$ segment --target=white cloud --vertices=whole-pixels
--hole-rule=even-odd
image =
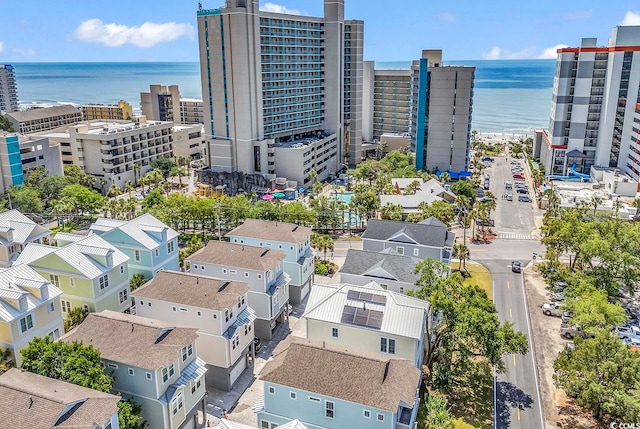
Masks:
[[[0,41],[0,53],[2,53],[4,48],[4,42]]]
[[[12,51],[14,53],[23,56],[35,56],[37,55],[37,51],[35,49],[31,48],[13,48]]]
[[[451,22],[455,21],[455,15],[451,13],[445,12],[446,13],[439,14],[436,18],[440,21],[447,22]]]
[[[640,25],[640,12],[628,11],[625,15],[623,21],[618,25],[625,26],[631,26]]]
[[[562,15],[563,20],[578,20],[591,18],[593,15],[594,9],[589,9],[591,10],[579,10],[575,11]]]
[[[556,59],[557,57],[557,50],[559,49],[566,48],[569,46],[565,44],[559,44],[554,46],[544,49],[540,55],[537,57],[540,59]]]
[[[273,3],[269,2],[260,7],[261,11],[277,13],[283,14],[300,15],[303,13],[298,10],[292,9],[288,9],[287,7]]]
[[[84,21],[78,26],[74,32],[75,37],[79,40],[86,42],[93,42],[100,43],[109,47],[114,47],[121,46],[125,44],[131,44],[138,47],[147,48],[160,43],[169,42],[177,39],[183,36],[194,38],[194,27],[190,24],[182,24],[173,22],[161,23],[146,22],[139,26],[128,26],[114,23],[106,24],[97,18]]]
[[[559,44],[554,46],[540,50],[540,49],[533,47],[527,47],[519,51],[511,51],[495,46],[488,52],[482,53],[482,58],[488,60],[535,59],[551,59],[556,58],[557,54],[556,51],[561,48],[565,48],[568,46],[563,44]]]

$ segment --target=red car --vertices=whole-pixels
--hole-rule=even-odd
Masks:
[[[524,179],[524,176],[522,174],[518,173],[514,174],[513,173],[513,178],[516,179]]]

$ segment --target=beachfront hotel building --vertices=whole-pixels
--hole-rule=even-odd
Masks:
[[[210,164],[213,171],[237,171],[284,176],[281,165],[295,163],[295,169],[302,173],[297,179],[299,186],[310,186],[309,172],[313,169],[318,173],[318,179],[323,180],[343,168],[343,164],[356,165],[362,158],[362,89],[363,21],[344,20],[344,0],[324,0],[324,17],[311,17],[259,11],[257,0],[228,0],[221,9],[201,9],[197,12],[206,137],[209,146]],[[288,156],[294,151],[301,151],[301,156]]]
[[[84,120],[131,120],[133,117],[133,108],[129,103],[123,100],[119,100],[117,105],[95,104],[88,104],[81,106]]]
[[[375,69],[373,62],[366,62],[364,68],[364,88],[363,135],[366,141],[388,144],[393,141],[395,145],[402,146],[401,141],[407,137],[416,155],[416,168],[431,171],[443,171],[458,172],[468,169],[475,67],[461,66],[443,66],[442,61],[442,50],[423,50],[421,59],[413,61],[410,68],[402,69]]]
[[[180,98],[179,85],[164,85],[154,84],[150,86],[149,92],[141,92],[140,95],[142,115],[146,116],[149,119],[161,121],[170,121],[176,124],[182,124],[187,125],[203,123],[203,103],[201,99],[185,98]]]
[[[82,111],[72,105],[59,105],[61,106],[31,108],[30,110],[9,112],[4,115],[11,123],[14,131],[24,134],[36,133],[55,129],[56,128],[77,123],[82,121]]]
[[[640,60],[640,26],[619,26],[614,28],[608,46],[597,46],[596,38],[583,38],[580,47],[558,49],[552,99],[549,129],[537,131],[534,142],[534,155],[538,154],[547,174],[569,175],[573,170],[577,173],[590,174],[591,166],[617,168],[636,180],[640,180],[640,67],[635,66]]]
[[[85,173],[95,175],[103,184],[103,192],[114,183],[122,189],[128,180],[135,184],[145,173],[151,170],[151,162],[159,158],[173,158],[173,123],[164,121],[147,121],[144,116],[134,117],[132,121],[85,121],[69,127],[39,134],[61,145],[63,165],[78,165]]]
[[[18,110],[19,106],[13,66],[9,64],[0,64],[0,113],[6,112],[10,112]]]

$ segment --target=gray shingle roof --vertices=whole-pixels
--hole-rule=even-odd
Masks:
[[[390,278],[394,280],[413,284],[417,281],[419,277],[414,271],[416,264],[421,260],[410,256],[405,256],[394,253],[382,253],[351,249],[349,249],[346,256],[345,261],[339,272],[342,273],[371,277],[371,280]],[[388,273],[391,277],[383,277],[380,272]]]
[[[153,279],[131,293],[137,298],[144,298],[155,299],[167,302],[186,305],[220,311],[235,306],[238,302],[238,298],[246,294],[249,289],[247,283],[238,281],[227,281],[195,274],[172,271],[160,271]],[[224,283],[228,283],[223,290],[219,290]]]
[[[306,241],[312,233],[311,227],[309,228],[290,223],[253,219],[246,219],[244,223],[227,234],[226,237],[237,236],[292,243],[298,243]]]
[[[278,250],[264,249],[260,247],[239,244],[235,244],[216,240],[212,240],[208,242],[206,247],[196,252],[186,259],[192,264],[199,262],[242,268],[261,271],[274,270],[284,261],[286,254],[282,251]]]
[[[194,342],[197,337],[197,328],[177,327],[172,323],[105,310],[101,312],[89,314],[82,324],[63,336],[60,340],[68,342],[79,341],[86,345],[91,345],[100,350],[102,358],[112,361],[152,370],[167,366],[176,360],[182,348]],[[161,335],[167,330],[171,330],[167,336]]]
[[[24,111],[7,112],[6,114],[18,122],[23,122],[52,117],[71,114],[82,115],[81,111],[72,105],[63,105],[59,106],[55,106],[43,108],[31,109]]]
[[[17,429],[46,428],[56,428],[93,429],[96,423],[101,425],[107,423],[113,414],[118,411],[119,396],[101,392],[62,381],[42,376],[14,368],[0,376],[0,396],[3,400],[0,404],[0,419],[2,426]],[[67,408],[78,401],[80,406]]]
[[[158,235],[166,230],[166,240],[169,241],[178,236],[177,232],[152,215],[147,213],[129,221],[115,221],[111,219],[100,218],[89,228],[96,233],[102,235],[114,229],[118,229],[132,238],[147,249],[152,250],[158,247],[162,243]]]
[[[367,354],[329,345],[324,346],[308,340],[290,336],[287,340],[280,343],[273,353],[273,357],[265,366],[261,372],[260,378],[264,381],[344,400],[396,413],[401,402],[413,407],[416,397],[416,393],[421,381],[421,371],[413,366],[407,359],[389,359],[382,355],[374,353]]]
[[[399,234],[403,234],[413,240],[420,245],[443,248],[452,246],[455,239],[455,234],[449,231],[446,225],[435,218],[431,217],[419,223],[411,223],[399,221],[381,220],[369,220],[367,227],[361,238],[365,239],[373,239],[386,241]]]

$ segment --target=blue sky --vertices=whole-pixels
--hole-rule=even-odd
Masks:
[[[619,0],[607,2],[600,0],[565,1],[559,0],[516,1],[510,0],[455,0],[445,1],[409,0],[392,2],[377,0],[345,0],[345,18],[365,20],[365,59],[380,61],[404,61],[418,58],[422,48],[442,48],[445,60],[513,59],[555,57],[555,50],[559,45],[578,46],[582,37],[597,37],[600,46],[606,44],[612,27],[623,24],[640,26],[640,5],[637,1]],[[89,0],[0,0],[1,19],[0,48],[0,62],[197,61],[196,18],[197,1],[181,0],[112,0],[96,2]],[[260,1],[261,7],[274,11],[286,11],[320,17],[323,12],[323,0],[274,0],[270,2]],[[202,0],[205,9],[222,6],[224,0]]]

